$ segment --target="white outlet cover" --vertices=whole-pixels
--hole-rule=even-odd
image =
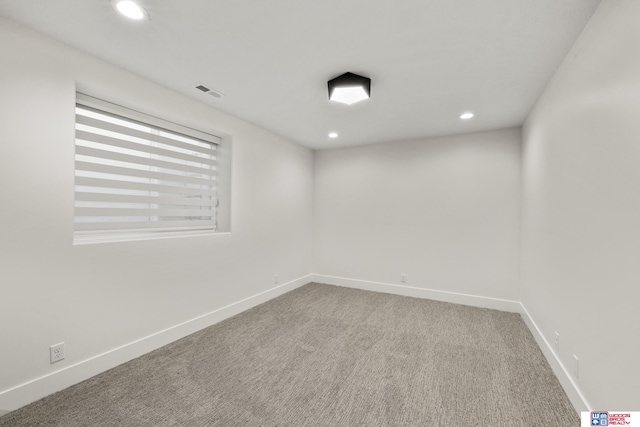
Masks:
[[[60,343],[55,345],[50,346],[50,363],[52,364],[60,361],[65,359],[64,343]]]

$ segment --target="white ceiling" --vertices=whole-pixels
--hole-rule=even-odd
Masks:
[[[601,0],[173,0],[139,0],[151,15],[149,21],[135,22],[117,15],[109,0],[0,0],[0,15],[10,19],[304,145],[316,149],[399,140],[520,126]],[[326,81],[349,70],[372,78],[372,99],[350,106],[328,102]],[[198,92],[191,85],[201,82],[227,95],[220,100]],[[457,116],[468,109],[477,113],[474,119],[462,122]],[[333,141],[326,136],[332,130],[341,135]]]

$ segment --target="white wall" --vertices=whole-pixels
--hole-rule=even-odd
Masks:
[[[519,128],[504,130],[321,151],[315,157],[314,254],[314,274],[394,285],[400,285],[400,273],[406,273],[408,287],[514,301],[519,300],[518,285],[520,173],[521,136]],[[422,295],[443,300],[444,295],[436,293]],[[391,292],[401,289],[386,287]]]
[[[604,0],[529,117],[524,129],[522,302],[548,341],[553,343],[555,330],[560,333],[560,359],[593,409],[640,410],[640,318],[637,313],[640,296],[640,99],[640,2],[633,0]],[[579,359],[579,378],[575,378],[574,353]]]
[[[48,378],[22,388],[20,385],[92,358],[194,318],[274,288],[274,274],[279,273],[281,283],[301,284],[311,271],[313,152],[139,77],[0,18],[0,347],[0,410],[12,409],[44,393],[96,372],[76,366],[59,381]],[[124,103],[142,108],[147,112],[204,130],[217,130],[233,136],[231,234],[144,241],[73,246],[74,114],[76,82],[85,87],[93,87]],[[66,360],[49,365],[48,346],[62,341],[66,343]],[[144,343],[128,355],[162,344],[163,340],[152,341],[146,348]],[[123,360],[115,356],[99,368],[104,369]],[[172,340],[189,331],[185,328],[173,332]],[[199,327],[206,326],[207,319],[200,319]]]

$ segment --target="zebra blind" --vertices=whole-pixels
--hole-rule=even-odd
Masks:
[[[78,93],[76,108],[75,179],[75,239],[83,241],[83,237],[110,234],[158,233],[172,231],[216,230],[216,151],[219,138],[149,116]]]

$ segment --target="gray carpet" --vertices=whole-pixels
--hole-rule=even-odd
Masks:
[[[2,417],[0,426],[444,426],[580,426],[578,417],[519,314],[317,284],[310,284]]]

